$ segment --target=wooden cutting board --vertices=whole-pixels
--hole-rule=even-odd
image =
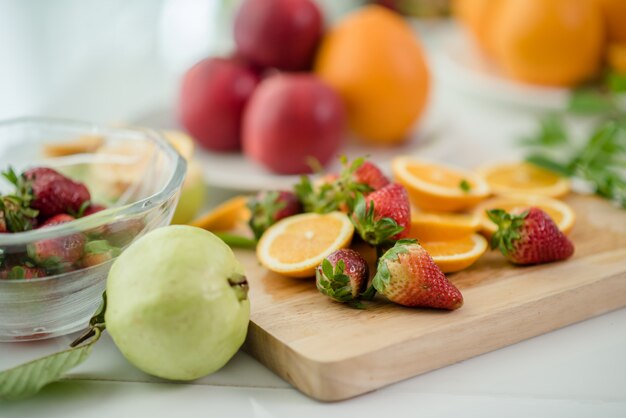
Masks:
[[[576,255],[569,261],[530,267],[513,267],[496,252],[487,253],[471,268],[448,276],[464,295],[464,307],[452,312],[402,307],[378,298],[364,310],[356,310],[334,302],[317,292],[313,280],[291,279],[269,272],[259,265],[252,251],[238,250],[237,255],[245,266],[250,285],[251,321],[244,349],[307,395],[323,401],[334,401],[349,398],[422,373],[448,365],[621,307],[626,306],[626,213],[595,197],[572,196],[566,200],[577,213],[577,222],[570,236],[576,245]]]

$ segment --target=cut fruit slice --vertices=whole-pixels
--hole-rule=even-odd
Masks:
[[[314,276],[316,268],[326,256],[338,249],[347,247],[350,243],[354,232],[354,227],[346,214],[339,212],[333,212],[326,214],[306,213],[285,218],[270,227],[262,236],[257,246],[257,257],[260,263],[268,269],[277,273],[292,277],[309,277]]]
[[[391,164],[394,177],[398,182],[406,187],[413,205],[427,211],[457,211],[473,207],[490,194],[488,183],[480,176],[470,171],[439,163],[431,162],[408,156],[395,157]]]
[[[575,214],[572,208],[559,200],[543,196],[523,195],[510,195],[491,198],[483,202],[475,208],[475,213],[481,217],[481,231],[488,236],[490,236],[497,231],[497,226],[486,215],[486,210],[497,209],[502,209],[508,212],[519,214],[532,207],[538,207],[547,213],[554,221],[562,232],[569,233],[573,226],[575,221]]]
[[[423,241],[419,243],[426,249],[442,272],[447,273],[456,272],[467,268],[476,262],[481,255],[484,254],[488,247],[487,240],[482,236],[478,234],[474,234],[466,237],[447,241]]]
[[[211,231],[229,231],[234,229],[239,225],[248,220],[250,216],[250,212],[247,206],[248,197],[244,196],[236,196],[221,204],[211,211],[189,223],[189,225],[199,227]]]
[[[481,217],[477,214],[436,213],[413,211],[411,217],[411,227],[409,237],[417,239],[420,241],[440,241],[451,240],[464,237],[471,235],[479,230],[481,226]]]
[[[504,162],[481,167],[476,171],[483,176],[490,186],[493,193],[498,195],[519,194],[525,194],[546,196],[555,198],[564,196],[569,192],[571,187],[569,179],[550,171],[526,162]]]
[[[94,153],[104,142],[104,138],[99,135],[84,135],[75,139],[64,142],[60,142],[45,144],[43,146],[43,154],[49,157],[59,157],[83,153]]]

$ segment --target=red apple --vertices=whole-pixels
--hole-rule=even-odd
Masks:
[[[295,174],[311,172],[309,162],[310,156],[316,159],[322,164],[326,164],[338,151],[341,145],[345,123],[345,113],[343,104],[337,93],[313,74],[280,74],[264,79],[253,95],[246,109],[243,122],[242,143],[244,153],[250,158],[274,172],[282,174]]]
[[[239,54],[255,64],[265,67],[274,67],[287,71],[296,71],[305,70],[310,68],[319,41],[323,32],[323,17],[317,5],[312,0],[245,0],[239,9],[234,22],[234,36]]]
[[[185,75],[183,80],[179,103],[180,121],[189,134],[204,148],[214,151],[234,151],[241,149],[240,128],[244,107],[259,81],[259,76],[254,70],[237,59],[223,58],[208,58],[194,65]]]

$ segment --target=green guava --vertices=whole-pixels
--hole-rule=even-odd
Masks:
[[[192,162],[188,164],[187,176],[181,190],[180,197],[172,219],[172,224],[185,224],[193,220],[202,207],[206,198],[206,193],[207,187],[204,183],[201,169],[197,163]]]
[[[105,317],[106,327],[118,348],[131,363],[146,373],[171,380],[193,380],[219,370],[233,356],[244,342],[249,320],[249,302],[247,298],[247,285],[243,268],[227,245],[209,231],[189,226],[177,225],[156,229],[135,242],[118,257],[110,271],[107,283],[107,307]]]

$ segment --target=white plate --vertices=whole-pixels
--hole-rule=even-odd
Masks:
[[[480,51],[469,35],[457,27],[441,39],[435,59],[436,67],[439,76],[447,83],[474,96],[512,104],[542,109],[561,110],[566,108],[570,91],[566,88],[548,87],[526,84],[512,80],[506,77],[496,65],[492,62]]]

